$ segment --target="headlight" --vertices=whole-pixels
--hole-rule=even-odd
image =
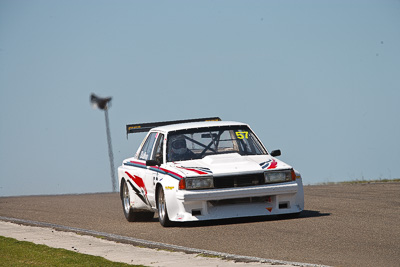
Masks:
[[[213,177],[208,176],[206,177],[187,178],[185,179],[186,183],[186,189],[201,189],[212,188],[214,187],[213,178]]]
[[[293,177],[295,178],[295,175],[293,170],[285,170],[283,171],[269,171],[264,173],[265,181],[265,183],[270,183],[283,182],[290,181],[294,180]]]

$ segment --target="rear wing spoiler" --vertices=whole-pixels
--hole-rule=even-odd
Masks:
[[[132,124],[126,125],[126,128],[127,136],[128,138],[128,134],[132,133],[147,132],[153,128],[161,126],[184,123],[194,122],[213,121],[220,121],[222,120],[218,117],[211,117],[207,118],[203,118],[184,120],[180,120],[170,121],[158,122],[146,123]]]

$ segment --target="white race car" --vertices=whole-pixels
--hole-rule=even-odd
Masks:
[[[302,179],[299,173],[290,166],[274,157],[281,155],[280,149],[269,153],[247,124],[236,122],[221,121],[217,118],[200,119],[127,125],[127,133],[148,132],[134,157],[125,159],[118,169],[118,175],[123,211],[128,221],[151,220],[157,210],[161,225],[167,227],[176,222],[182,222],[242,217],[287,214],[298,215],[304,208],[304,197]]]

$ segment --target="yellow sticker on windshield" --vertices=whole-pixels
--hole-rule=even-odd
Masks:
[[[247,140],[248,138],[248,131],[238,131],[237,133],[236,131],[237,138],[242,139],[246,138]]]

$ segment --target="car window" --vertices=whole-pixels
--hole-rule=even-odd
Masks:
[[[155,143],[158,133],[154,132],[152,132],[148,137],[143,146],[139,154],[139,159],[143,160],[147,160],[150,159],[150,158],[154,143]]]
[[[158,162],[163,163],[163,146],[164,136],[163,134],[159,134],[156,142],[155,147],[153,154],[151,158],[153,160],[157,160]]]
[[[215,127],[194,129],[171,132],[168,136],[167,151],[167,162],[196,159],[200,159],[206,156],[210,155],[230,153],[238,153],[241,155],[261,155],[267,153],[252,131],[246,126],[228,126],[224,127]]]

